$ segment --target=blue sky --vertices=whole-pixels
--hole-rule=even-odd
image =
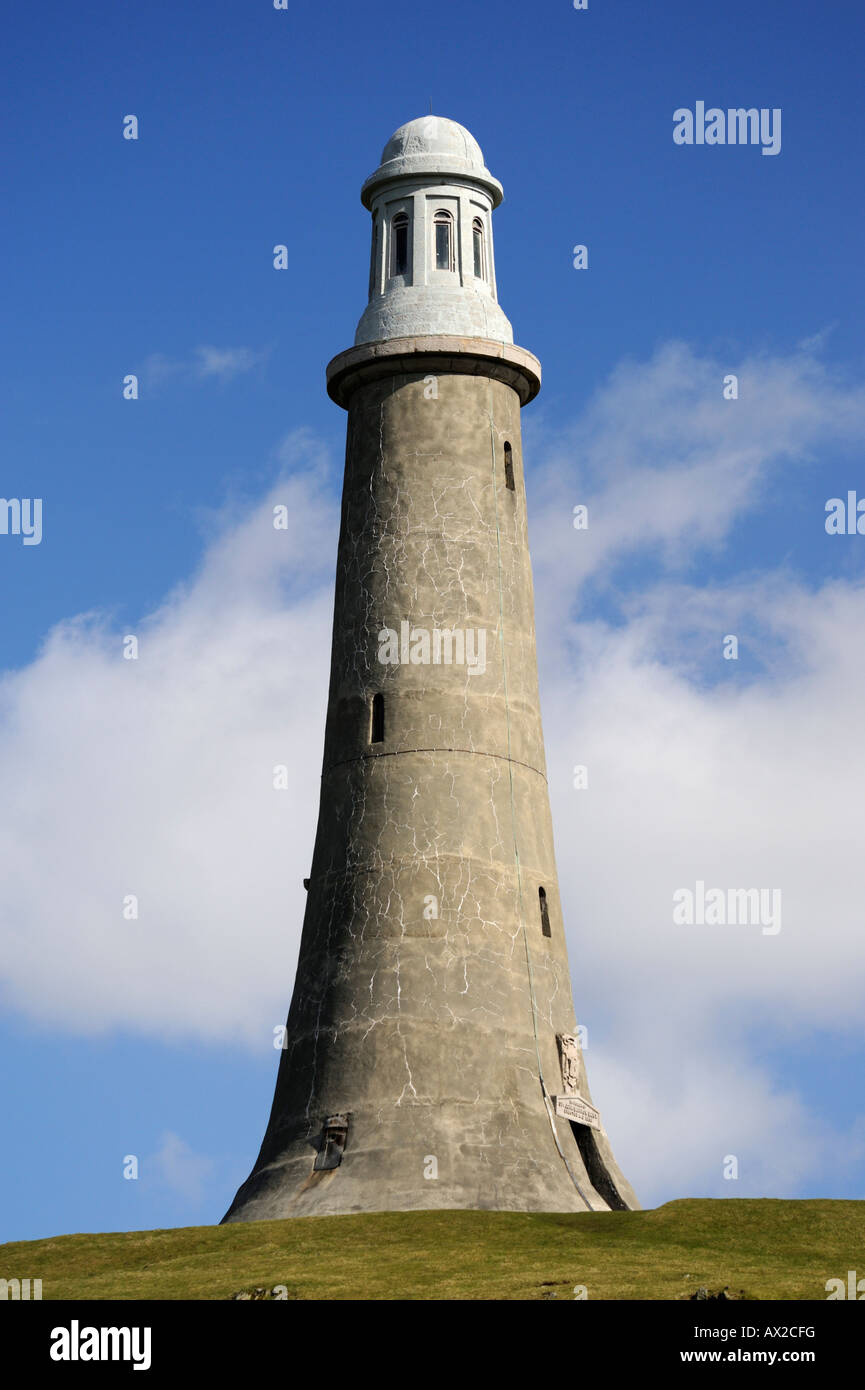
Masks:
[[[647,1205],[684,1195],[863,1196],[861,861],[863,538],[825,535],[825,499],[865,487],[862,310],[861,8],[852,3],[608,4],[441,3],[430,8],[190,3],[19,7],[6,23],[0,109],[4,138],[2,495],[43,498],[43,543],[0,534],[0,742],[5,770],[0,961],[5,1129],[0,1239],[217,1221],[253,1162],[268,1113],[277,1058],[269,1039],[287,1010],[316,810],[345,418],[323,389],[326,361],[350,344],[366,298],[370,228],[357,194],[393,129],[432,108],[470,128],[506,194],[494,222],[499,296],[520,343],[541,357],[545,386],[524,417],[543,711],[578,1015],[590,1018],[589,1074],[620,1162]],[[676,937],[669,923],[669,890],[713,880],[782,884],[786,924],[778,937]],[[706,105],[782,108],[782,151],[673,144],[673,110]],[[155,657],[146,673],[116,660],[122,634],[134,631]],[[147,906],[133,932],[114,907],[134,882]],[[291,500],[290,533],[262,538],[269,505]],[[291,760],[291,792],[276,807],[266,770]],[[582,538],[570,525],[573,504],[588,501],[594,523]],[[721,635],[740,633],[740,662],[718,660]],[[570,784],[575,762],[591,767],[583,801]],[[721,400],[724,373],[740,375],[740,400]],[[739,1181],[721,1179],[722,1157],[740,1155]],[[140,400],[121,399],[128,372],[141,376]],[[291,269],[273,270],[273,244],[288,245]],[[140,1180],[123,1180],[124,1155],[140,1157]],[[589,246],[589,270],[573,270],[574,244]],[[126,114],[139,116],[139,140],[121,139]]]

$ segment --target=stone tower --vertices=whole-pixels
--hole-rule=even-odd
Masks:
[[[373,217],[369,299],[352,347],[332,360],[327,373],[328,394],[349,413],[320,808],[296,978],[268,1129],[253,1170],[224,1219],[234,1221],[392,1209],[463,1208],[578,1211],[638,1207],[635,1195],[619,1170],[588,1088],[574,1012],[555,864],[538,693],[532,578],[527,534],[520,411],[540,390],[540,364],[514,341],[497,296],[491,220],[503,194],[472,135],[456,122],[431,116],[411,121],[394,133],[360,196]]]

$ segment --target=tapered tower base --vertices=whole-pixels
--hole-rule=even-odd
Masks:
[[[539,386],[540,364],[521,348],[478,340],[423,337],[355,347],[330,364],[329,390],[349,411],[329,706],[319,820],[298,969],[270,1122],[256,1166],[224,1219],[230,1221],[423,1208],[582,1211],[638,1207],[591,1104],[574,1013],[556,874],[537,690],[532,589],[522,467],[520,408]],[[418,633],[474,632],[474,663],[435,661]]]

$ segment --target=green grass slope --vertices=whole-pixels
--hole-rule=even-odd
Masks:
[[[728,1285],[731,1296],[752,1299],[826,1300],[825,1282],[855,1267],[865,1277],[865,1202],[833,1200],[686,1200],[641,1212],[576,1215],[471,1211],[385,1213],[122,1233],[72,1235],[0,1246],[0,1278],[42,1278],[44,1299],[229,1299],[238,1291],[285,1285],[290,1300],[502,1300],[574,1299],[574,1285],[584,1285],[589,1299],[672,1300],[686,1298],[701,1284],[713,1292]]]

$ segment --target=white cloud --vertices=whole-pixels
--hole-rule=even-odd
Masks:
[[[757,610],[771,636],[792,654],[791,673],[740,683],[735,677],[706,689],[690,679],[689,660],[676,664],[677,619],[692,633],[711,628],[718,663],[716,594],[664,589],[623,629],[589,624],[542,683],[554,824],[578,1015],[601,1040],[589,1053],[589,1074],[620,1160],[631,1174],[643,1172],[649,1195],[684,1190],[734,1190],[720,1178],[722,1155],[733,1152],[743,1160],[737,1193],[792,1192],[793,1178],[824,1172],[829,1148],[862,1162],[864,1146],[813,1122],[814,1102],[790,1076],[771,1078],[749,1052],[748,1033],[764,1030],[793,1044],[818,1031],[865,1040],[862,1014],[865,980],[861,917],[861,773],[865,763],[865,729],[861,716],[865,650],[855,635],[865,630],[865,586],[837,582],[811,593],[791,582],[774,586],[755,583],[723,598],[742,614]],[[781,932],[765,935],[758,926],[684,926],[673,924],[673,891],[701,880],[709,887],[781,889]],[[574,790],[571,772],[576,763],[588,767],[588,789]]]
[[[824,1170],[831,1149],[861,1160],[862,1126],[840,1135],[813,1123],[813,1105],[793,1074],[772,1074],[748,1048],[755,1027],[798,1041],[821,1029],[862,1041],[861,861],[865,585],[853,578],[809,585],[791,571],[749,572],[726,583],[696,584],[694,563],[705,549],[721,547],[779,467],[805,467],[826,448],[863,437],[863,392],[836,379],[807,353],[740,364],[740,402],[723,402],[719,384],[726,367],[673,344],[647,364],[624,366],[531,479],[537,613],[543,624],[541,686],[559,867],[578,1015],[590,1027],[589,1076],[620,1161],[644,1198],[735,1187],[719,1179],[724,1154],[740,1156],[739,1193],[783,1193]],[[122,661],[119,632],[96,614],[52,630],[38,659],[0,685],[0,756],[5,770],[0,843],[9,871],[0,911],[1,969],[9,1000],[56,1031],[122,1027],[163,1037],[232,1038],[265,1047],[289,1000],[315,825],[329,655],[338,506],[324,488],[321,446],[303,429],[288,436],[278,452],[292,474],[244,516],[222,512],[199,572],[140,625],[141,659]],[[780,887],[784,922],[776,937],[748,927],[680,927],[672,921],[672,893],[701,879],[711,887]],[[625,597],[617,622],[573,616],[584,583],[606,584],[612,564],[647,551],[658,576]],[[740,632],[744,660],[721,675],[720,634]],[[569,523],[572,500],[592,506],[591,532],[577,537]],[[124,921],[120,904],[129,892],[140,899],[139,921]],[[273,531],[272,506],[287,503],[290,531]],[[275,763],[289,766],[289,791],[271,789]],[[576,763],[589,766],[589,789],[572,789]]]
[[[7,869],[0,918],[3,976],[10,1001],[55,1027],[91,1031],[120,1026],[171,1036],[259,1038],[262,1000],[276,1025],[284,1018],[305,899],[302,883],[312,852],[328,671],[337,508],[316,477],[301,473],[276,486],[269,497],[211,544],[199,573],[134,630],[141,645],[137,662],[122,659],[121,633],[96,614],[55,627],[36,661],[0,684],[0,742],[6,791],[0,815],[0,846]],[[138,921],[124,921],[121,902],[132,893],[140,900]],[[290,529],[274,530],[272,507],[286,505]],[[289,789],[273,790],[275,764],[288,766]]]
[[[208,1182],[214,1169],[213,1160],[205,1156],[196,1154],[188,1143],[175,1133],[167,1131],[162,1134],[158,1150],[154,1154],[143,1158],[140,1168],[140,1181],[143,1190],[157,1190],[183,1199],[185,1203],[198,1203],[205,1197]]]
[[[173,359],[161,353],[155,353],[148,356],[143,365],[141,374],[148,386],[155,387],[172,378],[183,378],[201,381],[216,379],[223,383],[252,370],[267,358],[267,350],[256,351],[248,347],[222,348],[209,345],[195,347],[188,358]]]
[[[851,449],[858,468],[865,431],[865,387],[834,375],[814,354],[801,350],[786,358],[752,355],[737,363],[699,357],[684,343],[663,346],[648,363],[624,362],[570,428],[552,433],[541,423],[528,423],[526,450],[530,459],[544,458],[532,471],[532,530],[534,570],[545,601],[537,610],[544,624],[561,623],[586,578],[607,586],[617,580],[619,563],[643,556],[673,575],[685,574],[698,557],[721,550],[734,526],[775,487],[782,496],[790,474],[821,461],[829,448]],[[571,508],[580,502],[589,506],[589,529],[575,533]],[[729,372],[738,376],[739,399],[723,399],[723,379]]]
[[[250,370],[263,359],[264,354],[257,353],[247,347],[235,348],[219,348],[212,346],[202,346],[195,349],[195,374],[203,380],[213,376],[224,381]]]

